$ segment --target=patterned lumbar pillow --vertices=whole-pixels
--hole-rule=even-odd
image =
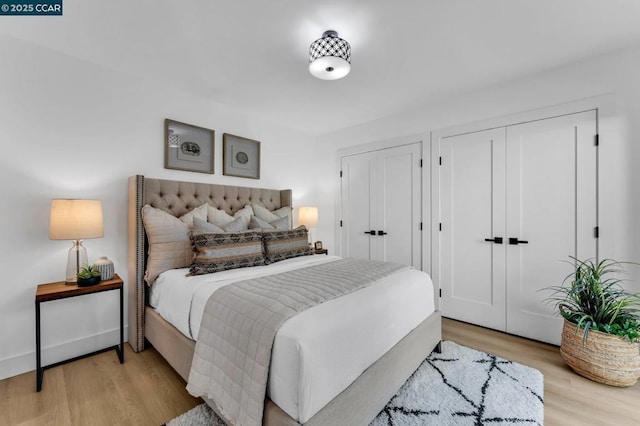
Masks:
[[[265,261],[262,251],[262,238],[260,232],[252,231],[233,233],[213,233],[201,231],[192,231],[190,235],[194,254],[190,269],[189,275],[200,275],[224,270],[244,267],[264,265]]]
[[[189,266],[193,255],[189,238],[190,225],[194,224],[194,220],[207,220],[207,205],[201,205],[179,218],[161,210],[146,204],[142,209],[142,218],[149,243],[149,248],[145,280],[150,286],[159,274],[167,270]]]
[[[271,263],[295,257],[313,254],[308,242],[308,235],[307,230],[303,225],[293,230],[277,231],[263,231],[262,236],[264,244],[266,262]]]

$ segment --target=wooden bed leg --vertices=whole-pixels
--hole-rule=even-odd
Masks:
[[[441,347],[441,343],[443,342],[439,341],[437,345],[435,347],[433,351],[433,352],[437,353],[441,353],[442,352]]]

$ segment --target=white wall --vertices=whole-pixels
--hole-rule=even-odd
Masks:
[[[116,270],[126,282],[127,248],[127,177],[136,173],[152,177],[246,186],[293,189],[295,205],[316,204],[317,188],[314,177],[320,168],[312,137],[165,87],[150,78],[146,80],[115,72],[4,36],[0,36],[0,79],[2,86],[0,101],[0,121],[2,125],[2,153],[0,157],[0,177],[2,208],[0,255],[3,274],[0,296],[0,379],[35,369],[35,334],[34,297],[36,284],[63,280],[70,242],[48,240],[50,200],[54,198],[97,198],[103,201],[105,237],[85,241],[90,261],[106,255],[114,261]],[[116,343],[118,339],[117,292],[106,293],[44,303],[42,307],[43,365]],[[163,120],[169,118],[216,130],[215,175],[164,170]],[[222,135],[224,131],[262,141],[261,180],[224,177],[222,173]]]
[[[404,135],[423,135],[428,142],[430,132],[451,127],[577,101],[597,96],[595,103],[604,105],[600,121],[601,146],[600,151],[600,256],[619,260],[640,262],[640,190],[640,136],[640,49],[615,53],[542,73],[520,80],[508,82],[472,93],[433,103],[416,110],[324,135],[317,139],[320,145],[335,152],[346,147],[396,139]],[[630,290],[640,291],[640,267],[630,267]],[[337,173],[337,162],[335,158],[328,173]],[[322,224],[329,230],[336,226],[339,216],[334,222]],[[424,74],[427,79],[430,71],[425,68]],[[337,195],[333,201],[335,207],[339,201]],[[611,95],[600,98],[604,94]]]

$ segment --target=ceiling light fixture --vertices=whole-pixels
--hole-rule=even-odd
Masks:
[[[336,31],[330,30],[324,32],[322,38],[315,41],[310,45],[309,52],[310,58],[309,71],[314,77],[325,80],[334,80],[342,78],[349,74],[351,67],[350,63],[351,57],[351,49],[350,45],[346,40],[339,38]]]

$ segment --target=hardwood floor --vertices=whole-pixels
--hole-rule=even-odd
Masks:
[[[185,383],[152,348],[135,355],[127,344],[125,364],[119,365],[114,350],[45,371],[42,392],[35,392],[35,373],[32,372],[0,381],[0,425],[145,425],[158,426],[198,404],[201,400],[190,397],[185,389]],[[616,388],[592,382],[573,373],[561,359],[557,347],[455,321],[445,319],[443,325],[443,338],[536,368],[543,372],[545,379],[545,422],[546,426],[563,425],[618,425],[640,425],[640,383],[628,388]]]
[[[202,401],[192,397],[185,391],[185,382],[153,348],[135,354],[127,343],[125,349],[125,363],[120,365],[115,351],[106,352],[54,368],[45,371],[42,390],[39,394],[35,389],[35,371],[0,381],[0,425],[143,425],[158,426],[197,405]]]

